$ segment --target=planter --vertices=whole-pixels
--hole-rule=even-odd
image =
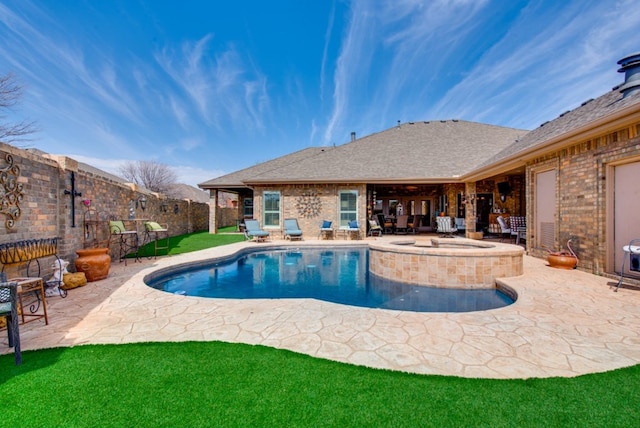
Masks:
[[[547,260],[550,266],[555,268],[571,270],[576,268],[578,260],[577,258],[571,255],[557,255],[551,254],[547,256]]]
[[[109,248],[88,248],[76,250],[78,257],[75,262],[76,270],[79,272],[84,272],[86,277],[87,281],[91,282],[103,279],[107,277],[109,272],[111,259],[109,253]]]
[[[481,231],[477,232],[469,232],[469,238],[471,239],[478,240],[482,240],[483,238],[483,232]]]

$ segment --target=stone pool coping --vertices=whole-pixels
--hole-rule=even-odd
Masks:
[[[108,278],[70,291],[66,299],[56,297],[48,299],[49,325],[36,321],[20,326],[23,350],[87,344],[114,344],[155,341],[221,341],[265,345],[352,364],[417,373],[489,378],[569,377],[615,369],[640,363],[640,290],[622,287],[618,293],[612,292],[616,280],[577,271],[569,271],[550,268],[544,260],[524,256],[524,271],[521,276],[498,280],[517,291],[519,298],[513,305],[484,312],[458,313],[420,313],[353,307],[309,299],[275,300],[246,300],[214,299],[172,295],[147,287],[142,279],[153,270],[181,263],[228,255],[245,248],[265,248],[270,245],[247,242],[187,254],[127,264],[114,263]],[[328,246],[379,243],[384,237],[362,241],[326,241],[308,240],[292,243],[276,240],[272,245],[324,245]],[[10,353],[4,334],[0,339],[0,353]],[[24,364],[30,364],[27,352],[23,357]]]

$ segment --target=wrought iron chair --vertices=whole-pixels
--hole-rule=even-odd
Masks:
[[[120,262],[125,261],[125,267],[127,263],[127,256],[131,253],[135,253],[135,261],[139,261],[139,256],[138,252],[139,248],[139,240],[137,230],[127,230],[123,220],[109,220],[110,236],[110,244],[114,242],[118,247],[118,254]]]
[[[15,359],[15,364],[20,365],[22,361],[21,356],[21,350],[19,332],[19,322],[17,310],[18,306],[18,293],[17,288],[18,286],[16,282],[0,282],[0,317],[4,317],[7,325],[8,339],[9,347],[14,347]]]
[[[168,225],[166,224],[162,225],[156,222],[148,221],[144,223],[145,231],[143,242],[143,246],[153,240],[154,244],[154,258],[157,258],[158,250],[169,250],[169,240]]]
[[[621,285],[623,281],[625,267],[625,263],[628,257],[630,260],[630,270],[635,271],[640,271],[640,239],[634,239],[629,242],[629,244],[623,247],[623,260],[620,273],[620,278],[616,287],[615,291],[617,292]]]
[[[518,216],[511,216],[509,220],[510,222],[511,236],[515,238],[515,243],[519,244],[520,240],[522,239],[526,240],[526,217]]]

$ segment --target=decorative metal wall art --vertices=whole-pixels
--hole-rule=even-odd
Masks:
[[[298,211],[299,215],[304,218],[314,218],[319,216],[321,212],[321,201],[316,192],[314,191],[308,191],[302,193],[297,199],[295,206]]]
[[[0,214],[6,215],[5,226],[8,229],[12,229],[21,215],[21,209],[20,205],[24,196],[22,183],[18,183],[21,171],[19,166],[14,164],[13,156],[7,153],[5,156],[6,167],[0,168]]]

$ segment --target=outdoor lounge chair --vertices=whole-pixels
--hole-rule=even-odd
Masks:
[[[255,242],[261,242],[266,240],[270,237],[270,233],[262,229],[261,228],[258,220],[252,219],[245,219],[245,236],[247,240],[251,240],[255,238]]]
[[[298,224],[297,219],[294,218],[284,219],[284,233],[285,239],[293,240],[296,239],[303,240],[303,233]]]
[[[15,365],[21,365],[21,349],[19,333],[19,322],[17,309],[19,304],[18,299],[18,284],[15,282],[8,282],[4,281],[0,283],[0,317],[5,317],[8,336],[8,341],[9,347],[14,347],[15,359]]]
[[[452,237],[451,236],[458,231],[452,224],[452,218],[448,216],[440,216],[436,217],[437,225],[437,231],[439,235]]]
[[[506,220],[502,216],[498,216],[497,219],[496,219],[500,227],[501,242],[504,240],[505,236],[510,237],[512,233],[512,229],[507,226]]]
[[[382,234],[383,229],[382,228],[375,219],[370,219],[369,222],[369,233],[368,231],[369,236],[381,236]]]

